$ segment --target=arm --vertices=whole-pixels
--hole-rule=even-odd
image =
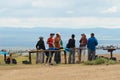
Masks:
[[[45,45],[43,40],[43,48],[45,51]]]
[[[98,43],[98,42],[96,38],[95,39],[95,44],[97,47]]]

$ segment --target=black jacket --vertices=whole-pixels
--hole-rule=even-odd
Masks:
[[[43,40],[39,40],[36,45],[37,50],[38,49],[42,49],[45,50],[45,45]]]
[[[69,39],[67,46],[67,48],[75,48],[75,39]]]

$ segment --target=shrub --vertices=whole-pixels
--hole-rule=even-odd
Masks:
[[[100,64],[104,64],[107,60],[108,59],[101,58],[97,58],[95,61],[94,65],[95,63],[95,65]]]
[[[110,60],[103,58],[97,58],[96,60],[90,61],[85,61],[84,64],[87,65],[93,65],[106,64],[115,64],[116,62],[117,61]]]
[[[109,60],[108,63],[109,64],[116,64],[117,62],[113,60]]]
[[[92,61],[85,61],[84,64],[89,65],[93,65]]]

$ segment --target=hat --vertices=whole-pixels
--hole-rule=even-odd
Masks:
[[[39,39],[43,39],[42,35],[41,37],[40,35]]]
[[[86,34],[82,33],[81,36],[82,36]]]
[[[56,34],[60,35],[60,33],[58,31]]]

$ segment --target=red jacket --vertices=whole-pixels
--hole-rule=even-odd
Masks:
[[[49,47],[50,49],[50,47],[54,47],[53,43],[54,45],[53,41],[54,43],[54,40],[51,36],[49,39],[48,37],[47,43]]]

